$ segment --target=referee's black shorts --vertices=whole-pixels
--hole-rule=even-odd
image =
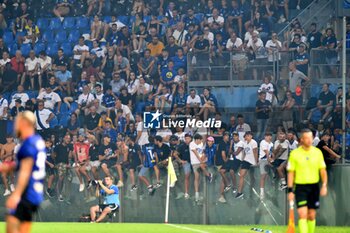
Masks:
[[[319,184],[317,183],[315,184],[296,184],[295,187],[295,197],[297,205],[297,208],[303,207],[307,206],[310,209],[318,209],[320,204],[319,202],[320,196],[320,191]]]
[[[12,211],[10,210],[8,214],[13,216],[19,220],[21,222],[28,222],[32,221],[33,214],[34,215],[37,211],[39,206],[33,204],[25,200],[21,200],[17,206],[17,208],[16,209]]]

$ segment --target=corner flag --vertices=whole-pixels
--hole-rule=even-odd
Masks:
[[[173,187],[174,186],[176,181],[177,181],[177,177],[175,171],[172,161],[172,160],[173,159],[169,158],[168,163],[168,175],[170,178],[170,187]]]
[[[295,229],[294,214],[294,202],[290,202],[289,215],[289,219],[287,233],[295,233]]]
[[[177,180],[177,178],[174,167],[172,162],[172,158],[170,156],[168,159],[168,171],[167,188],[166,202],[165,217],[165,223],[168,223],[169,211],[169,201],[170,191],[170,187],[174,187]]]

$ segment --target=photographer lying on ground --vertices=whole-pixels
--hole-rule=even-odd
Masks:
[[[90,209],[91,222],[95,222],[98,223],[102,221],[107,215],[118,208],[120,204],[119,199],[119,193],[118,188],[117,186],[113,184],[113,178],[109,176],[106,176],[103,183],[101,180],[97,181],[98,182],[98,186],[96,190],[96,195],[98,198],[101,194],[103,197],[103,203],[92,207]],[[95,221],[96,217],[96,214],[100,212],[100,216]]]

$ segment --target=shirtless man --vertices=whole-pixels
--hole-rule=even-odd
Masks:
[[[116,168],[118,173],[119,179],[118,184],[117,182],[117,187],[122,187],[124,186],[123,179],[123,171],[122,171],[124,163],[126,163],[128,160],[128,149],[129,149],[125,142],[125,138],[123,136],[119,136],[117,142],[117,159]]]
[[[14,151],[16,144],[14,143],[14,139],[12,135],[7,135],[6,138],[6,143],[1,146],[0,149],[0,156],[1,162],[10,162],[14,160]],[[3,195],[3,196],[7,196],[11,194],[14,190],[14,174],[12,173],[8,173],[10,174],[2,174],[2,178],[5,188],[5,192]],[[10,178],[11,182],[11,183],[9,186],[8,181],[8,177]]]

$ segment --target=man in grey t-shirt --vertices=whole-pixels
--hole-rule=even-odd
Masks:
[[[305,97],[305,82],[307,82],[310,80],[305,74],[298,70],[296,68],[295,62],[290,62],[289,65],[289,71],[290,69],[289,76],[289,89],[292,93],[295,100],[298,105],[301,105],[302,103],[303,98],[301,97]],[[301,81],[306,81],[304,82]]]

